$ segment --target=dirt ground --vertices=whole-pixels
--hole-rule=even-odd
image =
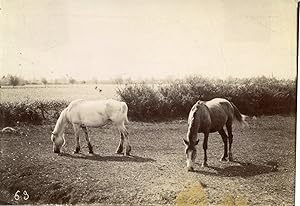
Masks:
[[[100,129],[89,129],[95,155],[89,155],[85,139],[81,139],[82,150],[80,154],[72,154],[75,148],[73,132],[69,126],[66,131],[66,144],[61,155],[53,154],[50,133],[55,125],[31,126],[21,127],[24,134],[0,134],[1,145],[0,174],[0,203],[28,204],[39,203],[43,204],[54,203],[62,204],[91,203],[138,205],[150,205],[180,204],[191,203],[201,205],[294,205],[295,157],[295,116],[267,116],[249,120],[249,128],[234,128],[234,139],[233,148],[234,162],[219,162],[223,152],[223,144],[220,136],[216,133],[210,135],[208,145],[208,168],[201,168],[203,156],[201,141],[198,146],[198,154],[196,162],[195,172],[187,172],[182,138],[186,136],[187,126],[187,121],[177,121],[165,123],[149,123],[131,122],[128,126],[132,148],[132,156],[127,157],[120,155],[114,154],[119,141],[119,135],[116,129],[110,125]],[[20,200],[14,200],[14,195],[19,190]],[[204,139],[201,133],[200,140]]]

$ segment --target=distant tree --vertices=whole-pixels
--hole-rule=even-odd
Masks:
[[[9,81],[9,85],[12,85],[14,87],[18,85],[19,84],[20,84],[21,79],[17,76],[13,75],[9,75],[8,79]]]
[[[124,81],[123,80],[120,76],[119,78],[115,78],[113,82],[116,84],[123,84]]]
[[[132,84],[133,82],[133,81],[130,77],[124,80],[125,84]]]
[[[92,83],[97,84],[99,83],[99,80],[97,78],[93,78],[92,81]]]
[[[75,79],[71,77],[69,80],[70,85],[71,84],[73,84],[77,81]]]
[[[46,86],[48,83],[48,82],[46,78],[42,78],[41,81],[45,86],[46,88]]]

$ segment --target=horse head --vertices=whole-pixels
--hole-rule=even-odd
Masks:
[[[56,153],[60,153],[60,151],[61,147],[65,144],[64,133],[57,133],[59,134],[52,132],[51,135],[51,140],[53,143],[53,152]]]
[[[188,171],[194,171],[194,164],[196,157],[197,152],[196,147],[196,146],[199,142],[199,139],[195,141],[188,141],[184,139],[183,140],[186,147],[185,148],[185,152],[187,160],[187,165]]]
[[[187,161],[187,165],[188,171],[193,171],[194,169],[194,164],[196,157],[197,152],[196,147],[196,146],[199,142],[199,140],[197,137],[198,130],[200,126],[200,115],[201,109],[204,104],[203,102],[199,100],[193,106],[190,111],[188,119],[188,125],[187,140],[183,139],[184,143],[186,147],[185,150]]]

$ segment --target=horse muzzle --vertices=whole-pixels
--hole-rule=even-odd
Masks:
[[[192,167],[188,167],[188,172],[194,172],[194,168]]]
[[[55,153],[59,154],[60,152],[60,150],[59,149],[55,149],[53,150],[54,152]]]

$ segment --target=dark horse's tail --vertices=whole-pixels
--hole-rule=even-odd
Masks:
[[[248,124],[245,120],[247,116],[240,113],[240,112],[236,106],[231,102],[230,102],[234,110],[234,115],[235,119],[239,122],[244,126],[248,126]]]

